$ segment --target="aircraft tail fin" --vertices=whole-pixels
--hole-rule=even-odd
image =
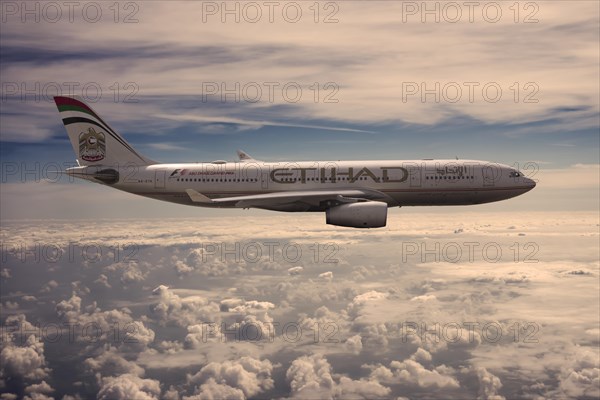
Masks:
[[[143,165],[155,164],[156,162],[140,154],[87,105],[82,99],[76,96],[56,96],[54,99],[77,158],[78,163],[82,166],[95,165],[124,165],[128,164]]]

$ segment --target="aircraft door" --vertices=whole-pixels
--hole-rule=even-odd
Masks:
[[[164,170],[156,170],[155,173],[154,188],[159,189],[164,189],[165,187],[166,175],[166,171]]]
[[[262,172],[260,176],[261,182],[261,188],[264,189],[268,189],[268,185],[269,173],[267,172]]]
[[[422,183],[422,170],[418,164],[408,164],[407,167],[409,174],[410,187],[415,187],[413,188],[421,187]]]
[[[498,167],[492,164],[487,164],[482,167],[483,179],[483,185],[489,187],[493,186],[495,185],[495,181],[499,178],[500,171]]]

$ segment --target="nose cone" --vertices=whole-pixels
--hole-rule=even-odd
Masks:
[[[527,178],[525,178],[525,185],[529,188],[526,190],[531,190],[536,187],[536,183],[533,179]]]

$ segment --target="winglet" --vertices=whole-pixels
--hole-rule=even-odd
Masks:
[[[251,156],[242,150],[237,150],[237,154],[239,158],[240,162],[255,162],[259,160],[256,160]]]
[[[192,189],[186,189],[186,192],[192,201],[198,203],[213,203],[213,200],[198,192]]]

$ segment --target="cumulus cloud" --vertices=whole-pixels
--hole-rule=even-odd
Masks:
[[[392,361],[389,368],[380,366],[371,373],[371,377],[379,381],[391,384],[392,383],[417,386],[421,388],[431,388],[438,389],[442,388],[449,389],[457,388],[460,386],[458,381],[452,375],[452,369],[442,365],[430,370],[426,368],[416,360],[408,359],[401,362],[397,361]]]
[[[37,384],[33,384],[25,388],[25,392],[29,395],[40,394],[48,394],[54,392],[54,389],[45,381],[40,382],[42,383]]]
[[[39,336],[40,330],[29,322],[23,313],[7,317],[3,327],[7,330],[2,330],[2,334],[0,342],[0,389],[5,379],[10,378],[16,378],[30,380],[39,380],[47,377],[51,371],[47,366],[45,354],[45,346],[41,337]]]
[[[174,267],[178,275],[182,276],[191,273],[196,273],[203,276],[222,276],[232,274],[238,274],[243,273],[246,267],[245,259],[239,257],[241,250],[234,245],[235,256],[224,256],[220,249],[221,244],[211,244],[204,247],[196,248],[191,250],[188,254],[185,260],[176,259],[174,263]]]
[[[292,395],[302,398],[332,398],[335,387],[335,383],[331,374],[331,367],[325,358],[319,355],[304,356],[295,360],[286,372],[286,377],[292,389]]]
[[[199,241],[221,241],[220,230],[228,237],[244,234],[286,235],[280,231],[268,231],[263,220],[250,218],[241,229],[239,218],[222,218],[199,231],[176,219],[161,225],[138,220],[111,224],[99,220],[95,225],[57,222],[50,226],[28,223],[6,228],[2,233],[26,242],[32,238],[72,241],[82,233],[100,241],[130,236],[143,230],[144,247],[137,255],[145,279],[125,284],[120,278],[128,266],[105,268],[114,265],[111,257],[96,268],[84,267],[74,272],[71,265],[56,264],[51,271],[23,264],[3,287],[2,302],[19,302],[19,311],[2,308],[2,348],[1,391],[25,394],[25,387],[64,380],[57,392],[30,392],[29,397],[80,393],[81,398],[93,397],[132,396],[182,398],[257,397],[340,398],[417,397],[425,393],[435,397],[480,398],[520,397],[594,397],[598,383],[596,301],[598,297],[597,214],[578,213],[574,218],[552,213],[499,215],[494,213],[435,214],[407,213],[397,220],[399,227],[358,237],[343,230],[334,236],[343,264],[302,263],[303,273],[290,277],[286,270],[296,265],[279,261],[271,269],[248,267],[239,275],[207,275],[191,272],[183,280],[171,266],[175,260],[184,260]],[[452,242],[460,244],[464,242],[499,243],[505,257],[498,263],[486,262],[479,250],[457,262],[402,254],[402,243],[426,243],[430,249]],[[61,341],[41,341],[40,330],[30,322],[75,326],[75,343],[64,330]],[[57,356],[70,355],[80,365],[69,382],[56,370],[50,370]],[[533,241],[538,246],[537,263],[514,262],[513,257],[526,254],[524,245]],[[312,240],[332,234],[302,219],[303,230]],[[289,322],[303,332],[298,341],[291,341],[280,329]],[[494,331],[483,329],[488,323],[503,333],[499,341],[492,340]],[[35,293],[52,278],[56,284],[50,292]],[[101,328],[104,334],[95,338],[96,328],[83,333],[81,328],[88,324]],[[459,218],[464,229],[459,238],[453,233]],[[325,272],[335,273],[335,281],[318,277]],[[108,287],[99,280],[99,271],[107,278]],[[564,252],[564,248],[576,248],[578,253]],[[114,325],[121,328],[115,338]],[[253,361],[239,363],[244,356]]]
[[[132,374],[124,374],[114,377],[110,377],[102,378],[102,383],[97,398],[104,400],[128,400],[132,399],[149,400],[157,400],[161,392],[159,381],[151,379],[144,379]]]
[[[209,378],[206,382],[200,385],[196,390],[196,394],[189,396],[184,396],[183,400],[244,400],[246,397],[243,390],[224,384],[217,383],[214,378]]]
[[[374,380],[353,380],[345,376],[340,377],[336,380],[330,364],[325,357],[319,354],[315,354],[310,356],[302,356],[293,361],[286,373],[286,377],[292,389],[292,397],[306,399],[330,399],[339,397],[368,398],[374,398],[385,397],[390,393],[390,389],[383,386]]]
[[[126,374],[132,374],[138,376],[144,376],[144,369],[138,366],[135,362],[126,360],[123,356],[119,354],[117,349],[113,347],[109,347],[95,358],[87,358],[84,362],[84,367],[93,375],[97,374],[98,378],[115,375]]]
[[[583,348],[576,348],[574,354],[572,354],[566,365],[561,368],[559,379],[560,383],[559,387],[561,394],[570,397],[600,397],[600,367],[598,364],[598,352]]]
[[[149,264],[145,262],[141,264],[137,261],[130,260],[128,261],[124,261],[112,264],[104,268],[107,272],[115,274],[119,278],[120,282],[126,285],[129,284],[144,281],[148,273]],[[106,279],[102,279],[102,274],[99,281],[106,286]]]
[[[479,399],[488,400],[504,400],[504,397],[499,395],[497,392],[503,386],[499,378],[488,371],[484,368],[477,368],[477,376],[479,383]]]
[[[221,362],[210,362],[194,375],[188,375],[187,380],[188,384],[198,386],[196,390],[197,398],[218,398],[219,394],[225,396],[225,398],[239,398],[240,393],[244,397],[254,397],[264,392],[273,388],[274,382],[271,376],[274,367],[268,359],[261,360],[250,357],[242,357],[238,360],[233,360]]]
[[[1,376],[11,376],[34,380],[44,378],[48,375],[49,370],[46,366],[46,361],[44,353],[44,343],[33,335],[30,335],[22,346],[18,345],[13,342],[3,343],[0,353],[0,358],[2,361]]]
[[[158,301],[151,306],[152,315],[162,324],[171,323],[181,326],[187,326],[196,322],[218,322],[220,309],[218,304],[200,296],[194,296],[180,297],[165,285],[161,285],[156,288],[152,292]]]
[[[207,323],[203,324],[199,324],[191,325],[186,328],[188,332],[184,340],[184,344],[185,348],[192,348],[190,349],[198,348],[209,342],[217,342],[225,340],[225,335],[221,330],[221,325],[213,323]],[[170,347],[166,350],[171,352],[171,349],[177,350],[177,347],[168,346]]]
[[[348,351],[353,354],[360,354],[360,353],[362,349],[362,343],[361,336],[359,335],[355,335],[350,337],[345,341],[345,346]]]

